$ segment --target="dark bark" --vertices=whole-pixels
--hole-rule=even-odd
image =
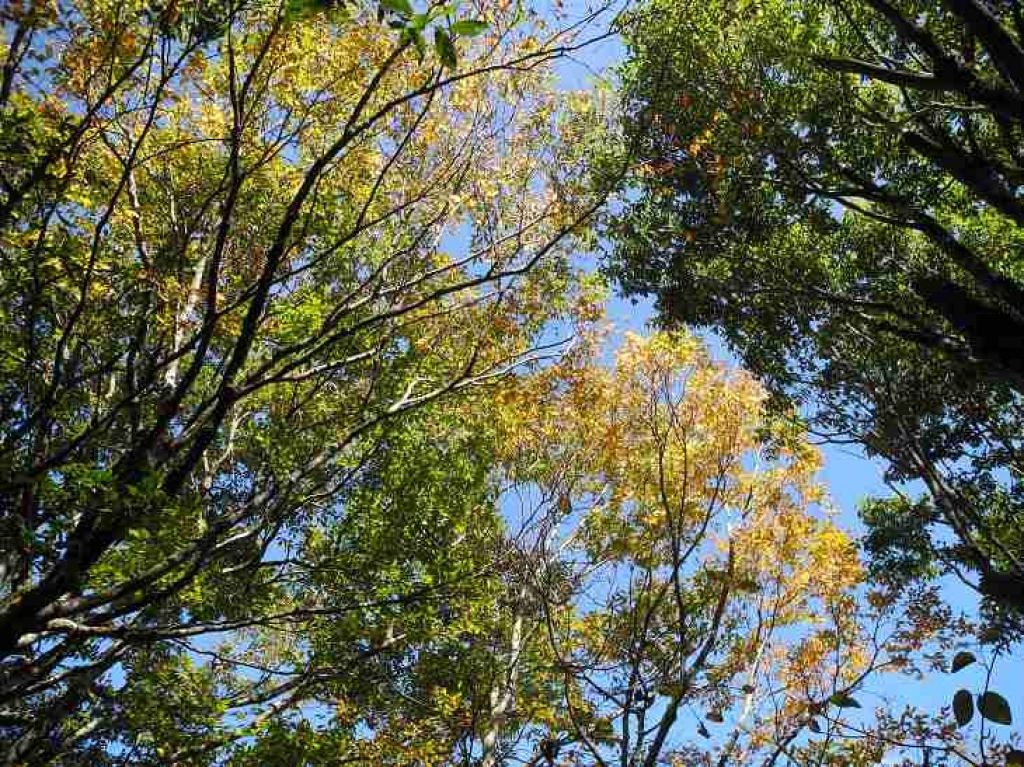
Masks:
[[[1024,324],[1008,313],[976,298],[963,288],[951,282],[937,278],[919,278],[913,282],[914,290],[924,299],[926,303],[963,335],[975,356],[992,364],[1015,389],[1024,393]]]

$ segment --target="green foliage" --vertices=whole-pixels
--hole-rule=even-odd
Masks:
[[[458,3],[433,6],[425,13],[417,13],[409,0],[381,0],[380,5],[382,11],[391,14],[390,27],[400,32],[400,42],[413,45],[422,61],[426,53],[426,44],[424,40],[424,33],[428,26],[433,25],[435,51],[441,64],[446,68],[454,69],[458,66],[457,38],[462,37],[470,38],[480,35],[490,27],[489,23],[478,19],[455,19]],[[447,27],[439,25],[444,19],[448,21]]]
[[[890,483],[924,489],[924,497],[871,500],[862,508],[876,575],[905,582],[954,570],[972,572],[992,624],[1010,640],[1024,627],[1021,456],[1024,328],[1024,208],[1020,201],[1024,105],[1016,73],[1024,63],[1018,29],[1010,11],[1002,8],[984,25],[970,13],[975,3],[951,5],[932,0],[811,3],[800,0],[671,3],[655,0],[637,9],[623,24],[629,54],[622,69],[620,146],[634,154],[634,172],[619,186],[624,204],[605,220],[614,249],[607,268],[629,295],[655,295],[662,324],[712,327],[768,386],[780,411],[798,402],[815,434],[860,444],[867,454],[885,459]],[[595,152],[595,183],[612,183],[614,160]]]
[[[875,0],[847,7],[791,0],[652,2],[621,18],[631,57],[622,70],[623,124],[608,125],[606,84],[594,96],[553,91],[551,63],[576,38],[517,2],[473,6],[393,0],[184,0],[132,3],[72,0],[5,5],[0,91],[0,756],[6,764],[406,765],[548,763],[881,763],[891,743],[959,743],[950,723],[887,715],[848,738],[866,681],[883,668],[917,673],[920,653],[961,626],[918,583],[949,569],[975,573],[991,614],[986,636],[1001,651],[1020,624],[1021,410],[1015,292],[1024,277],[1015,175],[1020,172],[1017,45],[927,0],[900,0],[918,36],[908,44]],[[617,250],[609,269],[632,293],[657,292],[665,324],[715,325],[768,386],[712,363],[697,337],[679,331],[627,337],[613,371],[601,363],[603,278],[575,273],[570,255],[600,244],[589,218],[635,154],[638,164],[604,222]],[[820,511],[819,458],[790,405],[806,404],[815,431],[854,439],[889,462],[893,485],[924,481],[928,495],[866,501],[871,592],[855,544]],[[901,67],[931,56],[949,101],[918,108],[915,86],[858,70],[879,49]],[[959,691],[952,702],[956,722],[1012,723],[1008,702],[999,693]],[[548,344],[554,328],[575,333],[574,345]],[[977,661],[958,652],[952,673]]]
[[[446,66],[450,68],[455,68],[457,61],[457,57],[454,44],[450,35],[445,29],[435,28],[434,44],[441,62]]]
[[[465,19],[454,22],[450,28],[451,35],[460,36],[473,37],[481,34],[487,30],[489,25],[484,21],[469,19]]]
[[[402,17],[409,18],[413,16],[414,12],[413,8],[409,0],[380,0],[380,5],[385,9],[397,14]]]
[[[939,555],[932,538],[932,529],[938,520],[938,515],[927,498],[911,501],[903,497],[865,499],[857,510],[868,531],[862,543],[870,558],[872,578],[880,582],[905,583],[936,576]]]
[[[840,708],[861,708],[860,703],[855,699],[849,695],[844,693],[835,693],[829,699],[830,703]]]
[[[489,647],[512,620],[501,607],[503,526],[491,477],[497,449],[492,397],[506,382],[557,355],[560,345],[537,347],[551,327],[574,314],[578,281],[566,260],[594,202],[549,158],[558,152],[557,107],[545,64],[552,52],[523,45],[532,24],[492,8],[485,18],[458,18],[456,6],[287,0],[264,2],[83,2],[5,5],[0,82],[0,638],[1,757],[12,764],[70,763],[223,764],[441,763],[462,744],[466,727],[489,711],[489,682],[501,664]],[[517,33],[501,40],[474,40],[494,23]]]

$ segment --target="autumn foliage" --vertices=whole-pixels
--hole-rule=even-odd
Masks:
[[[11,0],[0,8],[0,757],[5,764],[337,765],[861,765],[1013,762],[1019,755],[1002,731],[1014,713],[990,679],[1012,646],[1018,547],[1019,386],[1013,354],[955,313],[965,261],[908,289],[888,283],[859,326],[925,349],[925,397],[907,397],[905,349],[868,343],[827,378],[841,415],[862,415],[863,389],[843,388],[852,367],[893,396],[867,418],[871,447],[900,478],[926,478],[929,498],[874,499],[863,507],[871,535],[860,541],[822,484],[821,421],[793,391],[811,334],[817,362],[851,345],[843,317],[801,315],[808,297],[867,283],[827,257],[829,246],[886,243],[879,208],[865,229],[798,195],[789,176],[748,195],[751,169],[785,172],[806,159],[801,63],[773,89],[755,77],[768,16],[787,20],[787,39],[811,40],[801,0],[724,4],[735,17],[723,24],[655,2],[630,8],[534,8],[524,3],[284,0]],[[958,60],[949,88],[996,111],[971,150],[1012,181],[1020,117],[995,96],[1022,85],[1012,68],[1021,30],[976,30],[975,0],[958,1],[932,34],[948,47],[959,17],[988,54]],[[1020,203],[982,188],[942,157],[937,162],[961,184],[936,220],[982,254],[1007,253],[969,298],[1016,321],[1017,231],[965,218],[971,195],[1013,221]],[[657,281],[664,329],[622,334],[605,320],[609,274],[632,291]],[[564,68],[614,33],[629,43],[616,85],[567,92]],[[945,710],[889,695],[905,681],[948,672],[967,680]],[[932,575],[978,573],[986,612],[974,621],[945,603]],[[752,373],[719,360],[679,317],[722,324]],[[856,130],[858,163],[873,152],[911,193],[930,184]],[[913,264],[942,250],[914,207]],[[952,523],[962,545],[935,542],[930,525]],[[987,92],[963,73],[974,66],[1003,84]],[[762,291],[738,308],[717,287]],[[625,260],[601,272],[591,256],[603,249]],[[675,48],[687,23],[700,31],[690,52]],[[815,50],[831,76],[850,64]],[[765,271],[766,252],[786,255],[780,273]],[[655,77],[661,54],[677,57],[673,69]],[[891,94],[890,122],[908,106]],[[888,0],[862,0],[883,16]]]

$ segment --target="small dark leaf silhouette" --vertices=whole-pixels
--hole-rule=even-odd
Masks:
[[[951,669],[951,673],[957,672],[963,668],[976,662],[976,658],[970,651],[963,651],[956,654],[952,662]]]
[[[721,723],[725,720],[722,714],[719,710],[715,709],[710,711],[706,713],[706,719],[715,723]]]
[[[997,693],[993,692],[987,692],[978,697],[978,708],[982,716],[992,722],[1005,725],[1012,725],[1012,717],[1010,708],[1006,699]]]
[[[961,688],[954,696],[952,706],[955,717],[959,726],[962,727],[968,724],[973,717],[974,709],[971,693]]]
[[[842,708],[861,708],[860,702],[845,693],[839,692],[832,695],[829,700],[832,704]]]
[[[823,730],[817,720],[818,719],[811,718],[808,723],[809,729],[814,733],[820,734]]]

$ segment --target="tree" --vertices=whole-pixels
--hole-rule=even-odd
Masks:
[[[576,44],[568,33],[528,22],[506,3],[474,18],[434,3],[422,12],[402,1],[369,7],[342,3],[180,0],[168,3],[7,3],[0,98],[0,522],[4,542],[0,581],[0,733],[7,762],[185,763],[225,758],[263,762],[362,747],[381,696],[398,697],[449,638],[438,612],[447,599],[457,612],[469,577],[487,578],[482,538],[495,523],[481,466],[488,466],[486,431],[452,402],[554,351],[537,343],[548,321],[566,311],[572,276],[564,259],[597,201],[572,192],[578,165],[558,162],[557,105],[549,87],[549,63]],[[308,723],[334,709],[322,738]]]
[[[903,603],[891,591],[866,593],[857,547],[829,518],[822,489],[814,479],[821,457],[789,423],[764,411],[765,392],[750,376],[712,363],[699,340],[686,334],[656,334],[648,338],[628,336],[610,371],[583,345],[572,356],[510,392],[504,444],[510,487],[506,504],[520,555],[517,598],[509,609],[519,628],[507,634],[508,659],[501,687],[519,718],[501,717],[501,756],[539,765],[567,762],[598,765],[745,764],[875,763],[898,752],[907,723],[890,721],[864,736],[852,710],[861,706],[856,696],[879,671],[914,670],[923,646],[955,636],[955,621],[942,621],[943,609],[922,593]],[[930,740],[937,753],[962,753],[954,733]]]
[[[773,0],[763,2],[649,3],[625,26],[631,57],[623,72],[624,135],[642,150],[623,205],[607,224],[616,248],[609,267],[630,294],[656,294],[662,321],[714,327],[779,401],[804,404],[811,430],[829,439],[851,441],[886,459],[896,495],[864,507],[878,572],[910,578],[951,570],[981,592],[999,636],[1012,638],[1021,625],[1024,561],[1021,516],[1022,355],[1024,290],[1020,191],[1022,162],[1021,19],[1018,3],[863,0],[819,3]]]

